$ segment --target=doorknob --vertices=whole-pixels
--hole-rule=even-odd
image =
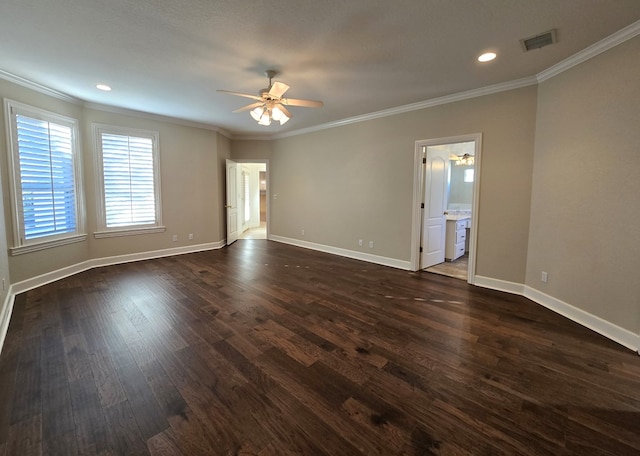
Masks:
[[[225,205],[225,208],[233,208],[233,206],[231,205]]]

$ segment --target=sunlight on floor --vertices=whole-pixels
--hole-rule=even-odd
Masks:
[[[424,269],[428,272],[439,274],[464,280],[466,281],[468,277],[468,256],[466,253],[465,255],[452,262],[447,261],[426,269]]]
[[[266,226],[266,222],[261,222],[261,225],[258,227],[248,229],[241,234],[237,239],[267,239]]]

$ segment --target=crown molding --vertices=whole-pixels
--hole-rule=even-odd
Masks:
[[[85,108],[125,115],[152,120],[165,122],[214,131],[230,139],[233,139],[232,133],[214,125],[192,121],[166,116],[128,109],[111,106],[90,102],[71,96],[21,77],[0,69],[0,78],[7,81],[66,102],[85,107]]]
[[[599,41],[553,66],[537,74],[536,78],[538,83],[545,81],[586,61],[617,46],[622,43],[635,37],[640,35],[640,19],[626,27]]]
[[[104,112],[107,112],[151,120],[176,124],[191,127],[204,129],[217,132],[231,139],[233,138],[231,133],[219,127],[209,124],[166,116],[139,111],[126,108],[123,108],[85,101],[82,105],[86,108]]]
[[[35,91],[73,104],[79,105],[83,104],[83,100],[79,99],[58,91],[34,82],[24,78],[0,69],[0,78],[7,81]]]
[[[534,85],[538,83],[535,76],[531,76],[515,80],[470,90],[410,104],[344,119],[315,126],[278,134],[274,134],[270,139],[279,139],[313,132],[357,123],[423,109],[456,102],[474,98],[497,93]]]
[[[257,135],[247,135],[235,134],[237,135],[233,135],[230,139],[237,140],[249,140],[247,141],[255,140],[269,140],[276,139],[274,135],[276,134],[272,134],[264,135],[265,134]]]

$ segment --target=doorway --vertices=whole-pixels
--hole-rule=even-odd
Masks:
[[[480,171],[481,133],[447,138],[417,141],[415,146],[414,175],[414,202],[411,257],[411,269],[415,271],[424,269],[458,278],[464,279],[469,283],[474,284],[477,229],[478,195]]]
[[[227,188],[226,192],[227,240],[227,246],[237,239],[268,239],[269,225],[269,209],[268,205],[269,179],[268,160],[227,160]]]

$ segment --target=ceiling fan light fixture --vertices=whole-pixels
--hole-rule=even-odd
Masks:
[[[272,118],[277,121],[280,121],[284,114],[277,106],[273,108],[272,113]]]
[[[283,113],[280,119],[279,118],[280,125],[284,125],[290,118],[286,115]]]
[[[292,115],[285,106],[314,107],[323,107],[322,101],[301,99],[283,98],[283,96],[289,88],[287,84],[277,81],[272,80],[277,73],[275,70],[268,70],[266,73],[269,83],[268,88],[261,90],[257,96],[253,95],[225,90],[217,90],[220,92],[252,99],[254,102],[233,111],[235,113],[248,111],[253,119],[260,125],[267,126],[271,125],[273,119],[283,125],[289,121]]]
[[[268,111],[265,111],[258,122],[258,124],[265,126],[269,126],[271,123],[271,116],[270,116]]]
[[[264,112],[264,107],[256,107],[256,108],[250,111],[250,114],[253,119],[259,122]]]

